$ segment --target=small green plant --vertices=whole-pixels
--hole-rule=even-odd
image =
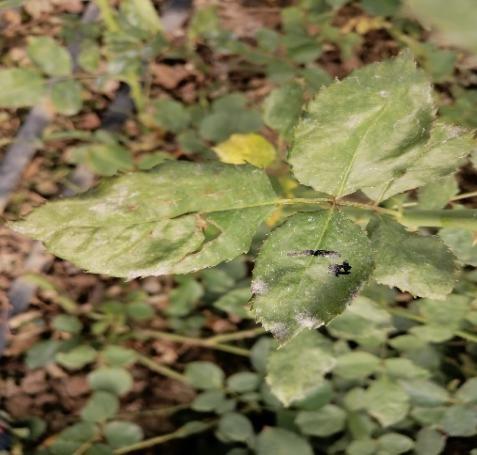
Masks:
[[[247,165],[235,166],[213,162],[199,163],[172,161],[160,165],[150,172],[129,173],[104,182],[97,188],[80,196],[46,204],[35,210],[25,220],[11,224],[14,229],[44,242],[50,251],[89,271],[130,279],[152,275],[187,274],[228,261],[247,251],[260,224],[279,206],[293,207],[283,223],[271,232],[258,254],[252,281],[252,309],[254,316],[284,344],[300,333],[327,323],[339,314],[369,279],[406,291],[415,296],[442,299],[450,293],[455,283],[456,269],[455,258],[441,238],[408,231],[404,226],[476,228],[475,213],[471,210],[424,210],[399,208],[397,195],[452,175],[475,147],[471,134],[435,119],[431,85],[421,70],[417,70],[409,52],[393,60],[368,66],[320,91],[307,106],[294,128],[288,157],[295,179],[317,191],[315,198],[279,198],[265,172]],[[356,222],[364,217],[370,220],[366,230]],[[347,197],[361,191],[363,203]]]

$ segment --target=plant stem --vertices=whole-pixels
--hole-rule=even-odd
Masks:
[[[397,218],[400,223],[407,226],[434,227],[454,227],[472,230],[477,230],[477,209],[453,210],[448,210],[444,209],[440,210],[428,210],[411,209],[402,212]]]
[[[118,418],[122,418],[142,416],[159,416],[170,415],[182,410],[188,409],[190,405],[188,404],[179,404],[181,405],[170,406],[162,408],[155,409],[141,410],[134,412],[135,411],[127,412],[122,412],[116,415]]]
[[[125,78],[125,82],[129,85],[131,92],[131,96],[138,111],[142,112],[146,103],[145,100],[140,80],[139,75],[134,71],[128,71],[128,72]]]
[[[249,351],[246,349],[236,347],[221,343],[214,337],[204,339],[198,338],[188,337],[172,333],[152,330],[143,330],[134,332],[141,337],[143,336],[151,338],[167,339],[168,340],[185,344],[204,347],[211,349],[218,350],[246,357],[250,355]],[[248,338],[248,335],[243,335],[244,332],[249,332],[248,330],[243,332],[236,332],[230,335],[235,335],[234,339]]]
[[[118,24],[115,19],[113,10],[110,5],[108,0],[95,0],[99,10],[100,10],[101,16],[105,24],[105,25],[109,32],[118,32],[120,29]]]
[[[394,218],[403,225],[414,227],[458,227],[473,230],[477,230],[477,209],[453,210],[449,209],[435,210],[427,210],[413,209],[400,211],[369,204],[339,199],[327,198],[283,198],[240,207],[234,207],[235,210],[257,207],[288,205],[300,205],[305,204],[314,205],[325,208],[336,207],[348,207],[357,209],[385,214]]]
[[[392,308],[385,306],[385,308],[390,314],[425,324],[427,322],[425,318],[419,315],[415,314],[410,311],[406,309],[396,308]],[[454,332],[459,337],[472,342],[477,343],[477,334],[473,334],[462,330],[459,330]]]
[[[468,198],[477,197],[477,191],[472,191],[474,192],[463,193],[454,197],[449,200],[451,201],[455,201]]]
[[[230,341],[239,340],[247,338],[252,338],[260,335],[266,333],[265,329],[258,327],[259,328],[250,329],[236,332],[228,334],[219,335],[207,338],[206,340],[208,344],[215,344],[220,343],[226,341]]]
[[[170,378],[175,379],[184,383],[188,383],[187,378],[182,374],[175,371],[148,358],[148,357],[138,353],[137,358],[138,362],[145,366],[151,370]]]
[[[144,440],[140,442],[115,450],[113,454],[123,454],[143,449],[164,443],[174,439],[183,438],[193,434],[195,434],[207,431],[214,427],[217,423],[217,419],[214,419],[213,421],[206,423],[200,428],[196,428],[194,429],[188,428],[187,424],[181,427],[177,430],[173,432],[152,438]]]

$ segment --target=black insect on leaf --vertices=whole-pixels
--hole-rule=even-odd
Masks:
[[[347,262],[349,261],[345,261],[341,264],[333,264],[329,266],[329,268],[330,272],[334,274],[337,278],[340,275],[349,275],[352,268],[352,266]]]
[[[340,257],[339,253],[335,251],[325,250],[314,250],[310,249],[308,250],[296,251],[290,252],[289,251],[288,256],[313,256],[332,257]]]

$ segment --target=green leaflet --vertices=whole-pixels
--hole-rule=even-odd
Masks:
[[[253,312],[256,318],[282,342],[287,341],[305,329],[315,328],[328,322],[343,311],[346,305],[359,290],[371,273],[373,265],[373,256],[369,240],[360,227],[340,213],[331,209],[317,212],[297,214],[291,217],[280,227],[274,230],[264,243],[258,256],[253,274],[252,290],[255,295],[253,302]],[[346,261],[352,267],[349,274],[335,275],[333,268]],[[326,250],[332,253],[326,255],[312,256],[301,253],[307,250]]]
[[[437,40],[441,43],[461,47],[473,53],[477,53],[477,28],[475,25],[475,19],[477,12],[477,5],[474,0],[454,0],[450,2],[447,0],[406,0],[410,12],[426,26],[431,28],[437,33]]]
[[[398,384],[387,379],[383,378],[372,383],[365,393],[366,410],[384,427],[395,424],[403,419],[409,411],[409,397],[405,390]]]
[[[418,192],[418,199],[419,203],[418,207],[421,209],[442,209],[448,204],[449,200],[459,192],[459,188],[456,179],[454,175],[450,175],[448,176],[434,181],[420,188]]]
[[[71,58],[66,48],[50,37],[44,36],[40,37],[29,37],[27,51],[29,56],[34,63],[37,64],[44,73],[51,76],[67,76],[71,74],[72,70],[72,63]]]
[[[294,130],[294,142],[288,158],[300,183],[312,186],[316,190],[340,197],[362,189],[373,199],[381,200],[398,193],[424,184],[453,172],[462,158],[470,152],[473,144],[470,135],[461,136],[461,129],[441,124],[432,125],[434,110],[431,85],[422,71],[417,69],[410,52],[405,52],[395,59],[367,66],[354,72],[350,77],[322,89],[306,108],[304,115]]]
[[[399,224],[389,218],[374,218],[368,227],[372,241],[377,249],[376,260],[376,266],[373,275],[377,282],[409,292],[415,296],[442,299],[451,292],[455,282],[456,267],[454,262],[455,258],[441,239],[435,236],[423,236],[409,232]]]
[[[283,136],[288,137],[300,114],[303,101],[303,90],[301,86],[294,82],[285,85],[272,91],[265,100],[263,105],[264,111],[264,120],[267,126],[278,131]]]
[[[0,69],[0,108],[14,108],[32,106],[39,102],[46,90],[46,82],[42,77],[40,73],[34,70],[16,68]]]
[[[266,380],[272,391],[286,407],[296,400],[303,399],[316,390],[324,381],[324,375],[333,369],[336,362],[335,358],[330,351],[329,341],[315,331],[307,330],[300,334],[282,348],[271,353],[268,359]]]
[[[216,163],[201,164],[186,162],[171,161],[161,165],[151,172],[131,173],[103,181],[98,187],[79,196],[48,203],[33,211],[25,220],[11,224],[13,229],[42,241],[52,253],[72,262],[88,271],[132,279],[141,276],[191,272],[229,260],[248,250],[255,231],[270,212],[276,196],[267,177],[261,170],[247,166],[233,166]]]
[[[384,200],[394,195],[429,183],[453,173],[463,163],[466,156],[475,148],[476,144],[472,133],[464,133],[463,129],[436,121],[431,130],[429,139],[425,143],[421,142],[410,148],[402,155],[393,161],[393,176],[389,175],[389,181],[378,186],[365,188],[362,190],[371,198],[377,200]]]

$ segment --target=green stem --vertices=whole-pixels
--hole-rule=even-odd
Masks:
[[[143,416],[161,416],[170,415],[182,410],[188,409],[191,406],[188,404],[181,404],[179,405],[171,406],[163,408],[153,409],[141,410],[134,412],[135,411],[127,412],[122,412],[116,415],[119,418],[123,418]]]
[[[477,191],[473,191],[473,192],[464,193],[456,196],[450,199],[452,201],[462,200],[463,199],[477,197]]]
[[[165,339],[175,342],[208,348],[211,349],[218,350],[246,357],[249,357],[250,353],[248,350],[220,343],[215,337],[204,339],[189,337],[184,336],[172,333],[153,330],[141,330],[134,333],[140,337],[143,337]],[[239,334],[244,332],[237,332],[233,335]],[[231,338],[234,339],[242,339],[240,338]],[[242,336],[244,339],[246,336]]]
[[[140,79],[138,75],[135,71],[128,71],[128,72],[125,78],[125,82],[129,85],[131,92],[131,96],[135,104],[136,108],[139,112],[142,112],[146,103],[145,102],[145,98],[144,96]]]
[[[118,24],[114,16],[114,12],[109,3],[109,0],[95,0],[99,10],[100,10],[101,16],[109,32],[118,32],[120,29]]]
[[[184,383],[188,383],[187,378],[182,374],[175,371],[148,358],[148,357],[138,353],[137,355],[137,359],[139,363],[145,366],[151,370],[156,372],[164,376],[180,381]]]
[[[260,327],[257,328],[235,332],[233,333],[214,336],[206,339],[208,345],[213,344],[230,341],[240,340],[248,338],[252,338],[266,333],[265,329]]]
[[[403,211],[396,219],[403,225],[415,227],[454,227],[472,230],[477,230],[477,209],[449,210],[444,209],[440,210],[427,210],[412,209]]]
[[[285,198],[262,202],[241,207],[235,207],[236,210],[255,207],[289,205],[300,205],[307,204],[329,209],[331,207],[346,207],[385,214],[394,218],[403,225],[415,227],[458,227],[473,230],[477,230],[477,209],[449,210],[451,209],[433,210],[425,210],[413,209],[400,211],[369,204],[339,199],[327,198]]]
[[[427,322],[425,318],[410,311],[406,309],[396,308],[392,308],[385,306],[385,308],[390,314],[425,324]],[[459,337],[472,342],[477,343],[477,334],[474,334],[461,330],[455,331],[455,335],[459,336]]]
[[[123,454],[155,446],[175,439],[182,438],[189,436],[193,434],[201,433],[209,430],[214,427],[217,423],[217,419],[214,419],[213,421],[206,423],[198,429],[197,428],[193,429],[187,426],[187,424],[181,427],[177,430],[173,432],[152,438],[144,440],[140,442],[115,450],[113,454]]]

